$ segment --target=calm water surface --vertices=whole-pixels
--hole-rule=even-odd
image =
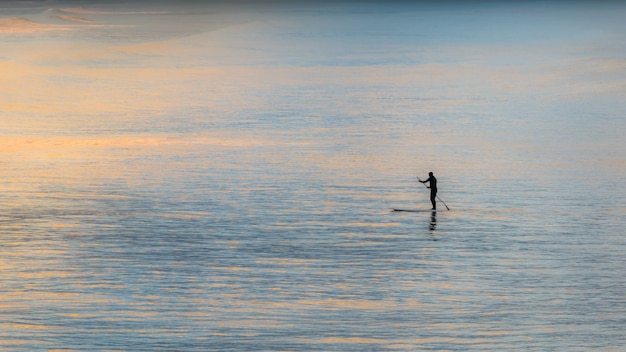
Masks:
[[[0,64],[2,68],[0,172],[0,351],[259,351],[387,351],[619,351],[626,345],[626,189],[626,125],[625,6],[615,3],[554,5],[542,2],[458,5],[354,3],[259,6],[168,6],[46,3],[45,7],[15,2],[2,7],[3,25]],[[428,191],[416,180],[431,171],[439,178],[439,194],[452,210],[435,213],[393,213],[391,207],[429,209]]]

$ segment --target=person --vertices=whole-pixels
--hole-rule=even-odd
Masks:
[[[429,172],[429,178],[425,180],[419,180],[419,182],[424,183],[429,182],[429,186],[426,187],[430,189],[430,198],[432,205],[432,210],[436,210],[436,205],[437,185],[437,180],[433,174],[433,172]]]

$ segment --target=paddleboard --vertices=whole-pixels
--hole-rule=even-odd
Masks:
[[[439,210],[434,210],[430,209],[426,210],[427,209],[403,209],[393,208],[392,211],[395,212],[436,212]],[[440,209],[439,211],[441,211]]]

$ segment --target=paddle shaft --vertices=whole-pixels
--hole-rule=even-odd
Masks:
[[[447,210],[451,210],[450,209],[442,199],[437,195],[436,194],[436,198],[440,201],[441,201],[442,205],[443,203],[444,205],[447,209]],[[422,183],[428,190],[429,187],[424,184],[418,176],[418,182],[419,180],[421,184]]]

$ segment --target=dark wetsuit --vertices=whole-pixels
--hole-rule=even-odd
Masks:
[[[434,176],[430,176],[427,180],[423,181],[423,183],[430,182],[430,192],[431,190],[430,198],[432,205],[432,209],[436,209],[436,205],[437,185],[437,180]]]

